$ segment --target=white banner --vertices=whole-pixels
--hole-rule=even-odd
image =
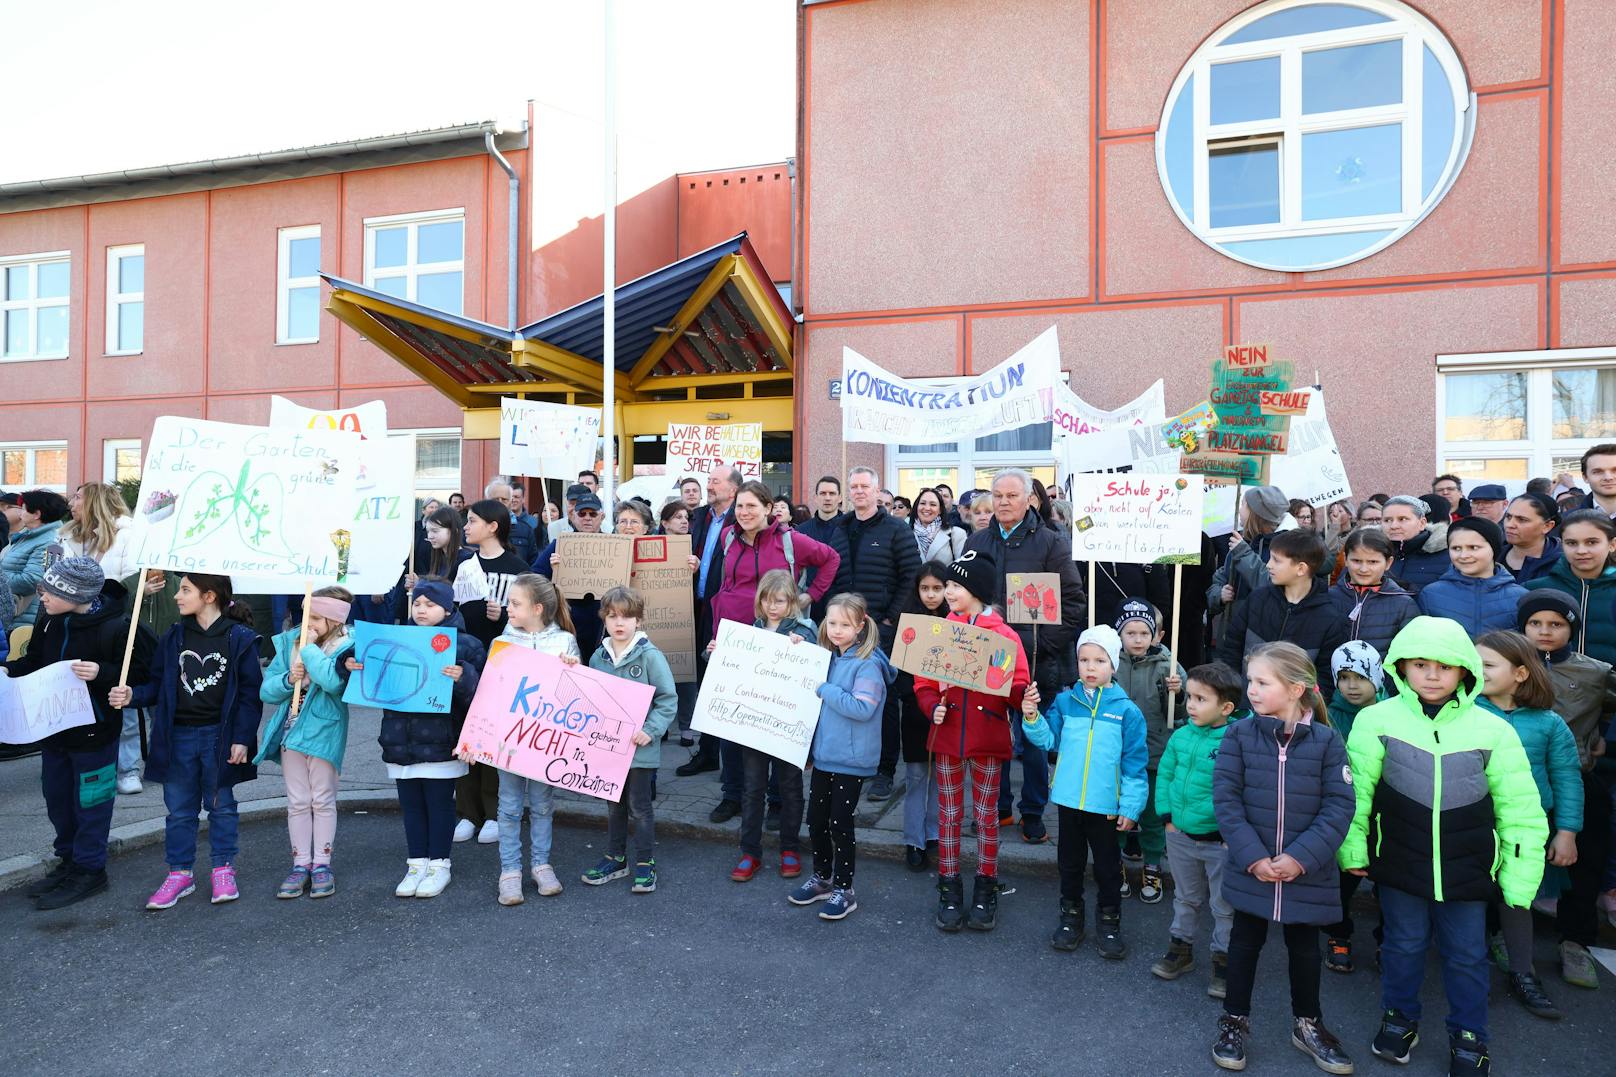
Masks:
[[[1073,393],[1067,384],[1058,382],[1053,391],[1050,417],[1056,434],[1070,436],[1086,435],[1106,430],[1162,423],[1166,420],[1163,381],[1159,379],[1132,402],[1110,412],[1097,409]]]
[[[1169,474],[1178,472],[1181,449],[1175,446],[1168,445],[1163,434],[1164,424],[1158,422],[1146,425],[1107,429],[1080,436],[1062,439],[1066,474],[1112,470],[1127,467],[1136,472],[1155,474]]]
[[[746,480],[761,478],[762,423],[710,424],[670,424],[668,428],[666,454],[666,477],[674,483],[687,476],[696,476],[704,479],[715,468],[726,465],[737,467]]]
[[[1326,415],[1323,389],[1312,389],[1306,415],[1295,417],[1290,422],[1288,452],[1272,457],[1269,480],[1289,497],[1304,500],[1315,506],[1322,507],[1334,501],[1351,498],[1351,489],[1344,464]]]
[[[578,407],[541,401],[501,397],[499,469],[503,474],[514,477],[531,476],[573,482],[581,471],[594,470],[601,427],[600,408]]]
[[[692,728],[761,751],[800,768],[806,763],[821,709],[816,688],[826,680],[831,652],[809,643],[795,643],[777,633],[726,620],[721,623],[693,713]]]
[[[943,385],[899,378],[849,348],[844,347],[841,398],[844,441],[882,444],[922,444],[955,441],[1049,421],[1053,389],[1061,384],[1059,350],[1055,327],[1051,327],[1003,363],[966,382]]]
[[[92,724],[95,718],[86,683],[73,674],[71,661],[61,661],[21,677],[12,678],[0,667],[0,743],[20,745],[33,743],[67,729]]]
[[[1074,560],[1113,561],[1140,564],[1170,563],[1199,564],[1203,510],[1203,479],[1200,475],[1091,474],[1073,476],[1073,527],[1072,544]]]

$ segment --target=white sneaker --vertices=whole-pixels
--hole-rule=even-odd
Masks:
[[[498,903],[503,906],[512,906],[524,903],[522,875],[519,871],[502,872],[498,880]]]
[[[453,843],[460,843],[471,840],[476,833],[476,827],[470,820],[459,819],[453,835]]]
[[[561,893],[563,888],[556,873],[551,865],[547,863],[532,867],[531,874],[541,896],[553,896]]]
[[[499,839],[499,823],[495,820],[487,820],[477,833],[477,843],[482,844],[489,844],[496,843]]]
[[[451,861],[447,859],[427,860],[425,869],[415,894],[416,898],[434,898],[445,889],[451,880]]]
[[[407,862],[407,873],[395,889],[395,897],[405,898],[416,896],[419,887],[423,879],[428,862],[426,858],[409,858]]]
[[[118,793],[124,795],[134,795],[143,792],[143,785],[139,773],[130,773],[118,776],[116,784]]]

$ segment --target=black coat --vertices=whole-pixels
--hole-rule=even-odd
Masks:
[[[399,765],[408,765],[451,760],[465,718],[478,684],[480,671],[486,660],[486,652],[481,642],[467,631],[463,617],[456,609],[440,626],[458,628],[455,662],[462,667],[462,675],[452,688],[450,712],[446,714],[407,712],[384,710],[378,738],[384,762]]]
[[[1440,524],[1422,531],[1412,539],[1391,541],[1394,557],[1387,575],[1396,580],[1410,592],[1417,595],[1421,588],[1441,577],[1451,565],[1446,538],[1447,524]]]
[[[878,508],[868,520],[859,520],[854,513],[845,513],[839,526],[846,538],[846,551],[830,594],[848,591],[860,594],[867,602],[870,616],[883,626],[883,641],[890,640],[892,626],[882,624],[889,621],[894,625],[911,600],[920,567],[919,555],[912,529],[903,521]]]
[[[1219,643],[1218,658],[1237,672],[1243,671],[1246,655],[1263,643],[1282,641],[1293,643],[1305,650],[1316,666],[1323,670],[1322,678],[1328,683],[1330,660],[1335,650],[1349,638],[1347,620],[1330,599],[1328,587],[1323,577],[1314,577],[1310,592],[1295,604],[1289,602],[1282,587],[1270,583],[1260,586],[1242,603],[1236,606],[1232,617]]]
[[[1391,578],[1384,580],[1381,586],[1361,594],[1344,574],[1342,579],[1330,589],[1329,596],[1336,611],[1347,621],[1348,639],[1363,640],[1375,648],[1384,660],[1393,638],[1420,613],[1413,595]]]
[[[795,525],[795,530],[834,549],[841,559],[840,566],[847,566],[848,560],[847,533],[843,525],[847,513],[840,513],[828,521],[819,517],[817,513],[799,525]],[[838,568],[838,577],[824,598],[812,604],[810,617],[817,624],[823,620],[829,596],[839,592],[836,582],[841,582],[843,567]],[[813,566],[803,569],[800,583],[804,591],[814,582],[818,569]]]
[[[1027,572],[1055,572],[1061,576],[1061,623],[1057,626],[1040,626],[1036,641],[1036,657],[1061,663],[1073,652],[1077,635],[1087,619],[1086,599],[1077,564],[1073,561],[1070,539],[1058,530],[1045,525],[1037,513],[1030,510],[1008,538],[1002,537],[997,520],[968,538],[964,549],[989,552],[998,565],[997,586],[993,604],[1002,611],[1005,607],[1007,574]],[[1033,625],[1012,624],[1030,658],[1034,655]]]

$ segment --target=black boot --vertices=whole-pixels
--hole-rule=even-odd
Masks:
[[[1121,936],[1120,925],[1120,909],[1099,909],[1097,915],[1097,946],[1102,957],[1112,960],[1121,960],[1126,954],[1126,946]]]
[[[1242,1070],[1246,1069],[1246,1040],[1250,1033],[1249,1018],[1225,1013],[1219,1016],[1216,1039],[1212,1051],[1212,1058],[1216,1065],[1223,1069]]]
[[[689,777],[709,771],[714,771],[720,768],[719,750],[715,739],[704,734],[699,743],[695,755],[686,763],[675,768],[676,776]]]
[[[1074,951],[1085,937],[1085,907],[1082,899],[1069,899],[1061,898],[1059,908],[1059,919],[1057,927],[1051,937],[1051,946],[1060,951]]]
[[[1354,1064],[1338,1040],[1322,1023],[1322,1019],[1293,1018],[1292,1044],[1311,1057],[1318,1068],[1331,1074],[1350,1074],[1354,1072]]]
[[[1214,950],[1212,954],[1212,969],[1211,978],[1207,988],[1207,993],[1210,997],[1221,999],[1226,997],[1227,989],[1226,980],[1228,959],[1226,953],[1219,952]]]
[[[973,930],[984,931],[992,930],[996,925],[997,902],[999,890],[997,879],[977,874],[973,885],[971,906],[968,915],[967,926]]]
[[[25,891],[25,895],[31,899],[37,899],[56,887],[71,874],[73,866],[71,860],[65,858],[58,861],[57,865],[46,875],[29,886]]]
[[[41,911],[48,911],[66,907],[108,889],[109,883],[105,870],[91,871],[74,866],[71,872],[60,884],[37,899],[35,908]]]
[[[1523,1006],[1527,1011],[1535,1016],[1550,1020],[1559,1020],[1563,1017],[1562,1013],[1545,992],[1540,979],[1533,973],[1510,973],[1510,992]]]
[[[938,884],[939,902],[935,920],[938,927],[945,932],[959,932],[965,924],[963,883],[959,875],[940,877]]]

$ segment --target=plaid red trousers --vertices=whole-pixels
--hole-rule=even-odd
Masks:
[[[939,799],[939,875],[945,877],[960,875],[960,863],[965,771],[969,768],[977,830],[978,874],[991,878],[996,877],[999,839],[998,794],[1002,761],[995,758],[973,757],[963,760],[957,757],[940,755],[934,757]]]

